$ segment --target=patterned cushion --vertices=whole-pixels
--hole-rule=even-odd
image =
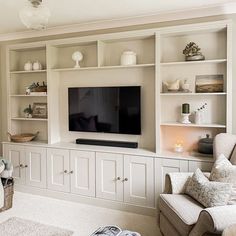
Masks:
[[[213,166],[210,176],[210,180],[220,182],[229,183],[233,184],[233,191],[230,199],[229,204],[236,204],[236,165],[232,165],[230,161],[229,161],[223,154],[219,156]]]
[[[190,179],[187,185],[186,190],[186,194],[190,195],[192,197],[204,206],[207,207],[222,206],[227,204],[230,198],[232,190],[232,184],[226,183],[212,182],[207,179],[201,171],[202,170],[198,169],[196,171]]]

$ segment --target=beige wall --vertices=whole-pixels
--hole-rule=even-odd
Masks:
[[[0,83],[1,87],[0,105],[1,103],[0,110],[1,118],[0,127],[0,141],[6,140],[7,124],[7,119],[6,106],[7,102],[6,89],[6,70],[5,72],[6,64],[6,45],[18,43],[30,42],[55,39],[59,38],[74,37],[89,35],[108,33],[125,31],[129,30],[133,30],[153,28],[163,27],[170,26],[174,26],[184,24],[199,23],[203,22],[221,20],[228,19],[232,19],[233,23],[233,42],[235,42],[236,36],[236,25],[235,27],[236,19],[236,14],[231,15],[227,15],[210,17],[176,21],[159,23],[153,24],[140,25],[140,26],[116,28],[96,31],[83,32],[71,34],[67,34],[47,37],[43,37],[30,39],[2,42],[0,45]],[[233,66],[233,102],[232,104],[233,108],[233,121],[236,120],[236,67]],[[233,43],[233,65],[236,63],[236,47]],[[233,131],[236,135],[236,122],[233,122]],[[1,154],[1,147],[0,152]]]

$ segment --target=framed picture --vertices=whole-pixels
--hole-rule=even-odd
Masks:
[[[47,116],[47,103],[33,103],[33,110],[32,117],[35,118],[45,118],[46,120]]]
[[[217,75],[197,75],[196,78],[196,93],[214,93],[223,92],[224,88],[224,82],[223,75],[221,74]]]

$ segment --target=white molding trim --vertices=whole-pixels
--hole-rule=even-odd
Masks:
[[[134,26],[156,23],[171,21],[179,20],[183,20],[204,17],[233,14],[236,13],[236,1],[229,3],[207,7],[195,8],[191,9],[187,9],[179,11],[171,11],[163,13],[147,15],[134,17],[115,19],[111,20],[99,21],[77,24],[61,26],[53,27],[47,29],[42,31],[29,30],[27,31],[17,32],[4,34],[0,34],[0,42],[3,41],[17,40],[22,39],[48,36],[65,34],[99,30],[114,28]]]

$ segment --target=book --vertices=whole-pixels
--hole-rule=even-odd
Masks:
[[[139,233],[126,230],[122,231],[122,229],[117,226],[111,225],[107,225],[109,226],[100,227],[93,233],[89,236],[142,236]]]

